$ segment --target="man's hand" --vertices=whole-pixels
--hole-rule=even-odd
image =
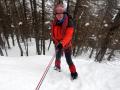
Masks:
[[[57,49],[61,50],[63,47],[61,43],[60,41],[57,46],[56,45]]]

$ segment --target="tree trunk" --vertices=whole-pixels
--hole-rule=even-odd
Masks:
[[[49,50],[52,40],[50,38],[50,42],[48,46],[48,50]]]
[[[44,26],[45,18],[45,4],[44,0],[42,0],[42,32],[43,44],[43,55],[45,55],[45,30],[44,28],[45,24]]]
[[[18,35],[16,35],[16,37],[19,49],[20,49],[21,55],[22,56],[23,56],[23,52],[19,39]]]
[[[113,50],[111,51],[109,56],[108,56],[107,60],[110,61],[110,60],[114,54],[115,49],[111,49]]]
[[[39,56],[41,53],[39,49],[39,39],[35,38],[36,43],[36,47],[37,53]]]
[[[80,50],[80,46],[78,44],[78,48],[77,48],[75,56],[77,56]]]
[[[28,51],[29,53],[28,48],[28,38],[26,41],[26,55],[29,56]]]
[[[23,37],[25,38],[24,42],[25,40],[25,47],[27,57],[28,55],[28,32],[24,31],[25,30],[28,28],[27,13],[26,8],[27,8],[26,4],[26,0],[23,0],[23,6],[24,10],[23,8],[24,17],[23,15],[23,20],[24,24],[23,22],[24,26],[23,31],[24,32]]]
[[[89,58],[91,58],[93,54],[94,50],[94,48],[92,48],[92,50],[89,56]]]
[[[10,49],[10,44],[9,43],[8,36],[5,36],[6,41],[8,46],[8,49]]]
[[[2,53],[2,48],[0,46],[0,55],[3,56],[4,56],[3,51]]]
[[[11,33],[11,37],[13,46],[15,46],[14,35],[15,34]]]
[[[105,54],[107,49],[107,45],[109,44],[111,38],[109,37],[113,35],[113,31],[117,30],[117,29],[120,25],[120,11],[119,11],[114,20],[114,21],[111,26],[105,38],[102,42],[102,44],[101,48],[98,53],[95,59],[97,59],[95,60],[101,62]],[[119,29],[118,28],[118,30],[119,30]]]
[[[67,0],[67,10],[68,14],[70,11],[69,10],[69,6],[70,0]]]
[[[5,46],[4,50],[5,49],[6,56],[8,56],[7,50]]]
[[[96,57],[96,60],[94,61],[98,61],[101,62],[106,52],[108,43],[109,43],[109,32],[108,34],[104,40],[102,44],[102,46],[98,53]]]
[[[38,25],[37,12],[36,0],[33,0],[33,9],[34,7],[33,12],[33,26],[35,31],[35,35],[36,45],[37,54],[40,55],[41,53],[40,54],[39,41],[39,32]]]
[[[76,30],[77,28],[77,23],[78,19],[77,21],[79,7],[79,0],[77,0],[76,3],[74,13],[73,18],[75,26],[74,24],[75,29],[74,32],[75,32],[73,38],[74,36],[74,43],[76,44],[77,40],[77,36],[78,32],[77,34],[78,30]],[[73,49],[73,57],[75,55],[76,51],[76,47],[78,45],[75,45],[75,47]]]

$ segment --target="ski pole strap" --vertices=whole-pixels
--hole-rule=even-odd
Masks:
[[[43,82],[48,72],[51,65],[54,60],[55,56],[56,53],[55,53],[50,61],[43,74],[35,90],[39,90],[41,85],[42,85]]]

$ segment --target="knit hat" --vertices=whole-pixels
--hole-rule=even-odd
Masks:
[[[57,4],[54,9],[54,14],[59,13],[64,13],[65,12],[64,5],[62,4]]]

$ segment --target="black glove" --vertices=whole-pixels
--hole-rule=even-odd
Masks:
[[[55,43],[55,41],[53,40],[54,45]]]
[[[59,42],[57,46],[56,45],[57,49],[61,50],[63,47],[61,43]]]

